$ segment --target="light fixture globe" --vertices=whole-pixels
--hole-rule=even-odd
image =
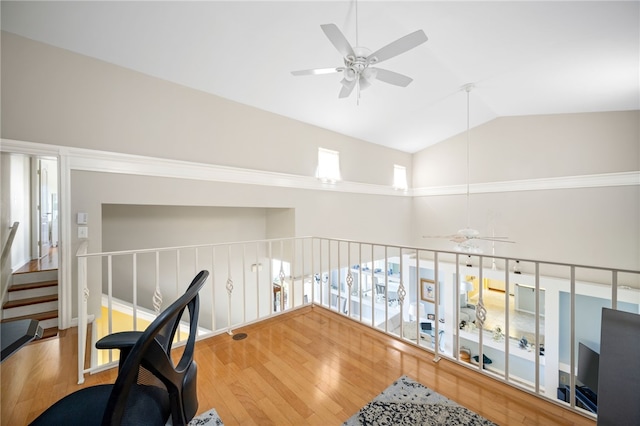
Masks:
[[[463,228],[459,230],[458,229],[458,234],[465,237],[470,238],[474,238],[479,236],[480,232],[477,230],[470,228]]]

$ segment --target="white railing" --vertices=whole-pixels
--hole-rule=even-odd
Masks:
[[[103,253],[87,253],[85,244],[78,251],[78,382],[83,383],[84,374],[114,365],[112,358],[104,365],[97,365],[93,351],[89,368],[84,367],[87,319],[99,318],[103,297],[106,301],[108,333],[114,332],[113,307],[127,305],[131,314],[129,329],[138,329],[139,312],[158,312],[182,294],[194,275],[203,268],[212,272],[201,293],[200,338],[226,332],[232,334],[234,329],[310,304],[330,310],[417,346],[432,354],[436,362],[443,357],[557,403],[557,389],[574,388],[581,373],[577,368],[577,342],[599,347],[600,335],[599,327],[600,311],[603,306],[640,313],[640,271],[596,267],[452,252],[314,237],[304,237]],[[567,407],[588,416],[596,416],[587,412],[572,391]],[[492,362],[473,362],[474,355],[478,361],[489,358]],[[471,354],[472,363],[466,362],[466,354]]]
[[[9,226],[9,233],[0,255],[0,281],[2,284],[2,288],[0,288],[0,304],[4,302],[9,285],[8,286],[9,279],[8,279],[11,273],[11,267],[7,268],[6,265],[10,258],[13,242],[19,226],[19,222],[14,222],[10,228]]]

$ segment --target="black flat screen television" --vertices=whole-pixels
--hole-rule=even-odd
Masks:
[[[598,390],[599,355],[597,352],[591,349],[583,343],[579,343],[578,358],[578,367],[577,380],[587,387],[593,392],[597,394]]]

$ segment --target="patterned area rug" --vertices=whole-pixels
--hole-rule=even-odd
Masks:
[[[188,426],[223,426],[223,423],[215,409],[212,409],[200,415],[195,417],[189,422]]]
[[[374,425],[468,425],[496,426],[494,423],[463,407],[453,401],[414,381],[406,376],[402,376],[353,416],[345,422],[343,426]]]

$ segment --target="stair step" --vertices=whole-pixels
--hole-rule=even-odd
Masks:
[[[52,270],[31,272],[13,273],[11,278],[13,285],[35,282],[40,282],[54,280],[58,279],[58,269]]]
[[[2,311],[2,318],[6,319],[20,316],[35,315],[47,311],[58,310],[58,301],[56,300],[41,303],[29,304],[22,306],[13,307],[8,309],[5,307]],[[22,302],[20,300],[15,302]],[[11,301],[6,303],[12,303]]]
[[[29,283],[17,284],[11,285],[8,290],[8,292],[13,292],[33,289],[49,287],[58,286],[58,280],[49,280],[47,281],[33,282]]]
[[[43,334],[40,340],[57,336],[59,331],[58,328],[59,327],[51,327],[53,328],[48,328],[43,330]]]
[[[58,331],[58,310],[51,310],[53,311],[42,312],[34,314],[2,319],[1,322],[4,323],[25,319],[33,319],[39,321],[39,326],[43,328],[43,336],[50,337],[57,335]]]
[[[40,321],[44,321],[50,319],[57,318],[58,314],[58,310],[52,310],[35,314],[27,315],[11,318],[2,319],[1,322],[7,322],[20,320],[25,319],[34,319]]]
[[[52,302],[58,302],[58,297],[57,293],[52,295],[49,295],[22,299],[10,301],[6,302],[3,306],[3,310],[19,307],[43,303]]]
[[[17,286],[11,286],[8,292],[5,301],[14,301],[23,299],[27,299],[47,296],[54,295],[58,293],[58,285],[42,286],[34,286],[27,284],[20,284],[17,289],[13,288]]]

